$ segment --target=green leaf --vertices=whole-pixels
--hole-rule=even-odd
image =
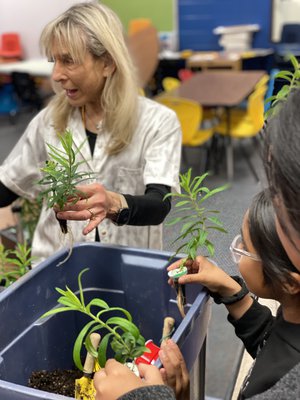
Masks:
[[[136,325],[126,319],[119,317],[110,317],[106,322],[107,325],[112,325],[110,324],[116,325],[122,329],[123,331],[127,331],[131,333],[135,338],[138,338],[140,333],[139,334],[139,330],[136,326]]]
[[[60,308],[55,308],[50,310],[42,315],[41,318],[44,318],[49,316],[52,315],[62,312],[76,310],[69,307],[58,307]]]
[[[104,368],[107,358],[106,357],[107,352],[107,348],[109,340],[112,335],[113,334],[109,333],[104,336],[100,342],[100,344],[98,350],[98,361],[101,368]]]
[[[96,306],[105,309],[109,309],[109,307],[107,303],[103,300],[98,298],[93,298],[86,307],[86,309],[89,313],[92,306]]]
[[[180,202],[179,202],[175,204],[175,207],[181,207],[186,204],[189,204],[190,202],[190,200],[185,200]]]
[[[206,247],[210,255],[210,256],[214,256],[215,249],[214,248],[213,244],[209,241],[207,239],[206,243]]]
[[[83,366],[81,362],[81,350],[83,346],[83,342],[85,337],[92,326],[96,324],[96,322],[95,321],[91,321],[85,325],[79,333],[74,344],[73,351],[73,359],[74,363],[78,369],[82,371],[83,370]]]
[[[299,64],[296,57],[291,54],[290,56],[290,60],[293,66],[295,71],[299,69]]]

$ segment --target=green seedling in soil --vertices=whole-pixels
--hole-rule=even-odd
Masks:
[[[70,311],[74,311],[82,313],[88,316],[90,320],[82,329],[78,335],[73,348],[73,359],[76,366],[83,371],[83,366],[81,360],[81,352],[84,344],[87,351],[98,359],[100,366],[104,367],[107,357],[107,348],[109,343],[114,353],[115,359],[122,363],[128,362],[141,355],[146,351],[150,351],[145,347],[145,340],[138,328],[132,321],[132,316],[128,311],[120,307],[111,307],[103,300],[99,298],[94,298],[87,305],[85,302],[81,279],[83,274],[88,270],[88,268],[81,271],[78,276],[79,295],[78,296],[66,286],[66,290],[56,288],[57,292],[61,295],[57,301],[62,307],[55,308],[45,313],[42,318],[58,313]],[[97,352],[93,347],[90,340],[90,334],[96,331],[101,334],[101,341]],[[118,314],[123,316],[114,316]]]

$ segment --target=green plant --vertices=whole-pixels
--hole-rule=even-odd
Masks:
[[[41,200],[37,199],[33,201],[23,198],[19,198],[20,211],[20,215],[21,225],[24,232],[26,236],[28,236],[29,243],[32,243],[34,232],[40,215],[42,204]]]
[[[205,186],[201,186],[203,182],[210,173],[204,173],[203,175],[192,178],[192,171],[190,168],[186,174],[180,174],[180,185],[184,193],[169,193],[164,198],[171,197],[179,199],[174,208],[174,214],[177,216],[167,223],[168,227],[179,223],[183,224],[181,228],[179,236],[173,242],[173,244],[179,241],[184,241],[176,250],[172,257],[173,259],[179,252],[183,252],[188,255],[183,261],[182,266],[186,259],[195,259],[199,248],[207,249],[208,255],[213,256],[215,248],[209,237],[209,233],[215,230],[226,233],[222,223],[216,215],[219,211],[204,208],[204,203],[207,199],[228,188],[228,185],[224,185],[211,190]]]
[[[14,250],[6,249],[4,247],[1,243],[0,246],[0,280],[4,282],[5,287],[7,287],[14,282],[19,278],[27,273],[31,268],[31,264],[35,257],[31,257],[31,249],[26,242],[23,244],[19,242]]]
[[[300,87],[300,67],[299,63],[297,59],[294,55],[289,55],[288,58],[293,66],[293,71],[283,70],[277,73],[274,78],[283,80],[285,83],[278,92],[278,93],[269,97],[265,100],[265,104],[271,102],[269,110],[265,114],[265,118],[269,117],[273,115],[278,112],[283,103],[287,98],[291,91]]]
[[[220,212],[216,210],[207,209],[203,206],[205,201],[216,194],[228,188],[228,185],[224,185],[211,190],[205,186],[201,186],[204,180],[210,174],[204,173],[203,175],[192,178],[192,168],[186,174],[180,174],[180,183],[183,193],[169,193],[164,198],[171,197],[179,199],[174,208],[175,217],[166,224],[170,226],[181,223],[182,225],[179,235],[173,242],[173,244],[179,241],[183,242],[176,250],[170,259],[172,259],[180,252],[185,252],[187,257],[183,258],[178,268],[169,272],[169,276],[173,279],[175,288],[177,293],[177,303],[181,316],[185,316],[184,308],[185,302],[185,291],[184,286],[178,284],[178,278],[187,273],[187,269],[185,265],[186,261],[195,259],[200,248],[207,250],[209,256],[214,256],[214,246],[210,238],[209,233],[215,230],[226,233],[221,222],[216,215]]]
[[[109,342],[117,360],[123,363],[129,360],[132,360],[147,351],[145,345],[145,341],[138,328],[132,321],[132,316],[128,311],[120,307],[110,307],[104,300],[97,298],[92,299],[88,304],[85,304],[84,295],[81,280],[82,274],[89,270],[86,268],[79,273],[78,277],[79,297],[66,286],[66,290],[56,288],[57,292],[62,295],[57,301],[62,307],[52,309],[44,314],[42,318],[55,314],[68,311],[75,311],[80,312],[88,316],[91,320],[82,329],[78,335],[73,348],[73,359],[76,366],[81,370],[83,369],[80,356],[83,343],[88,352],[97,357],[101,367],[105,366],[107,349]],[[101,341],[97,352],[94,350],[89,337],[91,333],[100,330],[104,330],[104,334],[101,335]],[[109,314],[114,314],[118,312],[124,315],[121,317],[113,316],[103,319]]]
[[[39,194],[39,199],[45,199],[49,208],[56,206],[61,210],[67,202],[71,200],[75,204],[84,194],[77,189],[77,185],[93,176],[93,173],[87,172],[79,172],[78,167],[86,161],[84,160],[77,162],[76,157],[84,143],[76,150],[73,149],[73,139],[71,131],[66,130],[64,134],[59,135],[59,139],[63,149],[54,146],[48,143],[49,153],[50,160],[46,161],[45,166],[40,169],[44,175],[42,179],[38,181],[38,184],[42,186],[47,186],[48,187]],[[60,224],[62,232],[65,234],[68,232],[66,220],[58,220]]]
[[[20,242],[27,241],[30,245],[32,242],[35,229],[38,222],[41,210],[42,204],[41,200],[37,199],[33,200],[29,200],[21,197],[14,202],[12,207],[12,211],[18,215],[16,239]]]

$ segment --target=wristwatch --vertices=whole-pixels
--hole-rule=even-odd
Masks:
[[[125,225],[128,223],[130,216],[130,209],[128,208],[120,208],[119,210],[114,213],[110,214],[109,215],[109,219],[116,225],[120,226]]]
[[[231,276],[231,278],[235,280],[241,287],[241,290],[235,294],[231,296],[221,297],[218,293],[209,291],[210,296],[213,298],[215,303],[218,304],[223,304],[228,305],[233,304],[239,301],[245,297],[249,292],[249,291],[244,281],[241,277],[237,276]]]

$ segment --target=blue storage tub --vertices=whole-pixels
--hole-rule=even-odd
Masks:
[[[189,371],[191,370],[205,340],[210,312],[210,304],[207,293],[198,285],[186,285],[187,298],[186,317],[182,319],[177,308],[175,290],[167,284],[167,267],[171,253],[136,249],[110,245],[82,243],[74,246],[72,255],[68,261],[57,267],[58,263],[66,257],[66,252],[62,251],[49,258],[24,276],[0,294],[0,312],[1,324],[0,347],[0,399],[7,400],[48,399],[70,399],[67,397],[30,388],[26,385],[32,372],[38,370],[68,369],[73,368],[72,351],[75,338],[86,321],[84,316],[77,312],[62,313],[43,319],[39,318],[42,314],[57,305],[58,294],[54,287],[65,288],[66,284],[72,290],[78,292],[77,276],[83,268],[90,268],[82,277],[82,281],[86,302],[93,297],[99,297],[107,301],[110,306],[119,306],[127,309],[133,315],[133,320],[139,327],[145,339],[152,339],[158,346],[162,335],[163,321],[166,316],[175,317],[176,329],[172,337],[183,353]]]

